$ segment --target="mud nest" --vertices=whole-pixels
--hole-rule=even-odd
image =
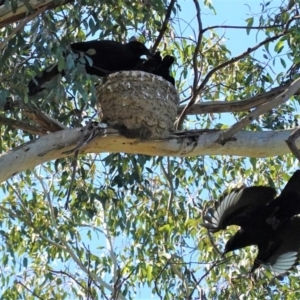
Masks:
[[[121,133],[130,138],[150,139],[163,138],[167,137],[174,129],[174,124],[177,114],[179,99],[177,92],[173,85],[162,78],[146,72],[138,71],[124,71],[109,75],[107,81],[102,85],[97,88],[98,110],[102,121],[115,128],[119,129]]]

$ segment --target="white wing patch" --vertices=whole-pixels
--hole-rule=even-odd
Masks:
[[[209,212],[211,216],[205,216],[204,219],[207,222],[201,225],[207,228],[212,232],[215,232],[221,229],[220,227],[222,219],[226,214],[227,211],[231,208],[235,206],[241,197],[242,194],[244,189],[240,189],[238,190],[234,190],[224,197],[216,210],[211,209],[207,212]]]
[[[287,271],[294,265],[297,260],[297,258],[298,252],[294,251],[293,251],[282,254],[278,257],[273,265],[267,264],[263,264],[264,267],[269,270],[276,275],[276,276],[286,272]]]

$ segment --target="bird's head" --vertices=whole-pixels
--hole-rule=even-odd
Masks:
[[[163,59],[162,63],[165,67],[170,68],[173,63],[174,63],[175,59],[173,56],[167,55],[163,58]]]
[[[241,229],[239,229],[226,243],[224,251],[222,255],[223,256],[227,253],[238,249],[246,247],[251,245],[255,245],[256,243],[255,237]]]
[[[132,41],[127,44],[131,52],[139,56],[146,55],[151,57],[153,56],[150,51],[143,43],[136,41]]]
[[[155,62],[161,63],[162,59],[161,54],[160,56],[160,51],[156,51],[154,55],[152,55],[152,60],[157,61]]]
[[[237,249],[235,245],[235,242],[231,237],[227,242],[225,246],[225,248],[222,254],[222,257],[226,256],[224,255],[227,254],[229,252],[233,251]]]

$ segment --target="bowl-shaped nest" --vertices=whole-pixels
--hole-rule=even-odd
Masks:
[[[124,71],[109,75],[107,81],[102,85],[97,88],[98,108],[99,114],[104,122],[115,128],[119,129],[125,136],[132,138],[148,139],[163,138],[167,137],[174,128],[174,124],[177,114],[179,99],[177,92],[173,85],[161,77],[148,73],[140,71]]]

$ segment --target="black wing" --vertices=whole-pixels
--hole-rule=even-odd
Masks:
[[[221,199],[216,209],[211,209],[208,211],[208,215],[204,216],[205,223],[201,224],[203,226],[207,228],[212,232],[216,232],[220,230],[225,228],[230,225],[235,225],[242,226],[249,222],[249,218],[252,218],[252,212],[259,208],[266,206],[266,204],[273,200],[276,194],[276,192],[273,188],[269,187],[261,186],[256,186],[252,187],[245,187],[238,189],[232,190],[229,194],[225,194]]]
[[[251,271],[252,272],[261,265],[273,272],[275,276],[282,274],[289,270],[297,261],[300,248],[300,216],[296,216],[283,225],[278,228],[273,236],[265,241],[265,245],[269,245],[266,247],[259,247],[259,252],[256,259],[253,267]]]
[[[282,192],[270,205],[274,213],[268,218],[268,223],[271,224],[275,228],[279,226],[281,222],[294,216],[300,213],[300,170],[297,170],[292,176],[287,183]]]
[[[82,53],[89,57],[92,62],[91,66],[87,60],[86,68],[87,72],[94,75],[103,76],[112,72],[126,70],[133,70],[138,64],[142,62],[140,56],[144,54],[143,51],[147,50],[142,43],[134,42],[123,44],[115,41],[105,40],[95,41],[80,42],[71,44],[71,50],[77,53]],[[141,50],[139,47],[132,47],[132,45],[141,46]]]

